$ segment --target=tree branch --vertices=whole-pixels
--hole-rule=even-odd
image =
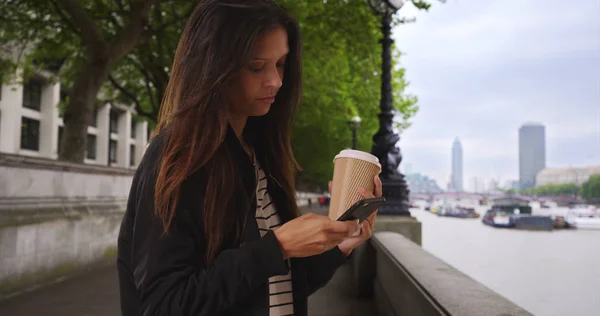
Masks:
[[[115,0],[116,4],[117,5],[119,9],[121,14],[124,15],[125,15],[126,11],[124,7],[124,5],[122,1],[123,0]]]
[[[130,0],[130,7],[131,7],[129,23],[127,23],[112,44],[113,48],[112,58],[116,60],[126,55],[135,46],[148,23],[148,18],[150,9],[157,0]]]
[[[152,114],[145,111],[143,109],[139,101],[133,94],[128,91],[121,85],[120,85],[112,75],[109,75],[109,80],[113,86],[117,89],[132,101],[135,105],[136,112],[140,115],[153,119]]]
[[[107,4],[99,0],[98,4],[104,11],[102,15],[94,16],[92,17],[102,20],[109,22],[107,23],[112,23],[115,27],[116,30],[120,29],[122,26],[117,20],[111,13],[114,9],[109,6],[105,5]]]
[[[55,0],[51,0],[52,4],[60,17],[61,20],[66,24],[68,28],[72,30],[75,35],[81,36],[81,34],[77,28],[72,22],[64,13],[60,6],[57,4]]]
[[[96,54],[99,52],[103,52],[106,48],[106,43],[100,31],[90,16],[81,4],[73,0],[56,0],[56,2],[70,17],[76,28],[80,30],[82,38],[86,42],[88,51],[92,54]]]
[[[163,32],[164,30],[182,20],[183,19],[188,19],[189,17],[193,12],[195,8],[194,4],[183,14],[185,15],[181,16],[177,15],[174,9],[174,6],[172,6],[172,15],[175,17],[170,20],[160,25],[156,28],[152,30],[152,33],[155,34]]]
[[[153,108],[155,109],[159,107],[160,106],[156,101],[156,99],[152,90],[152,88],[150,84],[152,83],[152,81],[149,74],[148,73],[144,71],[143,74],[145,78],[146,89],[149,97],[150,99],[150,104],[151,102]]]

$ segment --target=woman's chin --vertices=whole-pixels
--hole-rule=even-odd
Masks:
[[[265,106],[257,107],[254,108],[251,115],[248,116],[254,116],[258,117],[266,115],[269,111],[271,107],[270,104],[269,106]]]

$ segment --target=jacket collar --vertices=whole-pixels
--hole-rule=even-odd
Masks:
[[[236,162],[244,163],[249,162],[253,164],[254,163],[248,155],[241,143],[234,130],[232,126],[228,122],[227,126],[227,130],[224,143],[227,145],[236,159]],[[260,144],[255,141],[256,135],[252,135],[249,130],[253,128],[248,126],[252,124],[250,118],[249,118],[248,122],[242,136],[245,143],[252,147],[256,156],[255,158],[260,164],[261,168],[265,170],[268,174],[269,169],[263,149]]]
[[[257,122],[252,121],[250,117],[244,131],[243,137],[245,142],[253,148],[256,155],[255,159],[259,162],[261,168],[264,170],[267,177],[267,185],[269,194],[271,195],[277,208],[281,210],[280,215],[284,221],[290,221],[289,212],[282,209],[287,208],[286,201],[287,199],[286,194],[278,180],[273,177],[266,159],[264,151],[263,144],[256,140],[256,135],[252,135],[250,131]],[[228,122],[227,132],[225,142],[230,149],[235,158],[234,159],[237,163],[237,168],[243,176],[244,186],[251,197],[254,193],[256,189],[256,175],[254,171],[249,171],[254,169],[254,163],[250,158],[243,147],[232,126]]]

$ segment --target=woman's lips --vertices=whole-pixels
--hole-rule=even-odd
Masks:
[[[270,104],[274,102],[275,98],[276,97],[268,97],[264,98],[259,98],[258,100],[262,102]]]

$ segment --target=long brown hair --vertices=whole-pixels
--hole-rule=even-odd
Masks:
[[[155,190],[155,212],[162,222],[167,234],[175,216],[183,183],[189,176],[202,169],[208,178],[203,204],[203,221],[206,240],[206,262],[213,261],[229,232],[233,229],[237,240],[244,229],[239,222],[239,210],[235,210],[234,193],[238,179],[232,155],[223,144],[228,128],[227,116],[229,95],[236,92],[228,90],[230,81],[253,57],[256,42],[261,35],[276,27],[283,27],[288,33],[289,54],[286,62],[283,83],[268,114],[262,117],[249,118],[244,133],[256,139],[272,175],[281,184],[288,198],[287,208],[293,217],[299,216],[295,198],[295,174],[299,169],[291,148],[290,136],[293,117],[300,100],[301,90],[301,44],[299,26],[282,8],[270,0],[201,0],[188,21],[177,48],[169,80],[161,106],[158,125],[154,135],[165,134],[165,140]]]

